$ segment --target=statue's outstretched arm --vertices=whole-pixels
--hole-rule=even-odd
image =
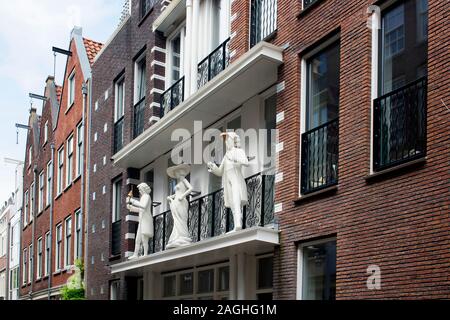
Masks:
[[[130,212],[136,213],[139,213],[139,208],[135,207],[135,206],[129,204],[128,203],[127,208]]]

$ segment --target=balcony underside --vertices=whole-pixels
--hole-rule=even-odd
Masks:
[[[269,228],[256,227],[242,231],[229,233],[223,235],[198,242],[191,245],[175,249],[164,251],[134,260],[129,261],[117,264],[111,266],[112,273],[115,274],[124,272],[128,275],[133,276],[139,276],[148,271],[157,272],[172,270],[218,262],[228,259],[232,255],[240,253],[253,254],[260,254],[270,252],[279,244],[279,232]]]
[[[172,132],[178,128],[184,128],[194,134],[194,121],[202,120],[202,129],[209,127],[215,122],[237,108],[249,99],[276,83],[278,75],[278,68],[283,62],[282,49],[271,44],[261,42],[237,60],[212,80],[169,113],[162,119],[113,156],[114,164],[123,168],[142,168],[152,162],[162,154],[171,150],[177,143],[171,141]]]

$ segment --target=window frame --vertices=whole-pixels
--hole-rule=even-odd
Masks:
[[[121,208],[123,204],[121,195],[123,190],[123,181],[120,177],[119,179],[113,181],[113,188],[112,202],[113,200],[112,206],[112,210],[111,223],[113,224],[121,221]],[[120,203],[120,208],[117,208],[116,198],[117,199],[119,199]],[[120,186],[120,192],[118,195],[117,190],[118,186]]]
[[[63,257],[64,261],[63,266],[67,271],[71,265],[71,261],[72,261],[71,257],[72,237],[72,217],[70,216],[64,220],[64,255]]]
[[[29,221],[28,222],[29,208],[29,189],[27,189],[24,194],[24,202],[23,219],[23,223],[24,227],[28,225]]]
[[[27,271],[28,263],[28,249],[27,247],[23,249],[22,254],[22,285],[24,285],[25,286],[28,282],[28,269]]]
[[[125,82],[125,74],[124,74],[118,78],[119,79],[115,81],[114,86],[115,95],[114,110],[114,123],[116,123],[124,117],[125,107],[126,98],[125,97],[126,92],[125,87],[126,83]],[[122,104],[120,112],[119,111],[119,91],[121,87],[122,93]]]
[[[52,190],[53,184],[52,186],[53,176],[53,163],[51,160],[47,163],[46,170],[46,174],[47,172],[46,179],[47,184],[46,189],[46,207],[48,207],[49,206],[51,201],[52,201]]]
[[[64,161],[65,163],[64,145],[62,145],[58,151],[58,160],[57,179],[57,194],[58,196],[62,194],[64,185],[63,186],[64,176]]]
[[[45,235],[45,242],[44,261],[44,277],[45,277],[49,276],[50,272],[50,263],[51,245],[50,232],[47,232]]]
[[[82,169],[84,166],[84,126],[83,122],[80,122],[77,126],[77,132],[76,153],[76,170],[75,179],[76,179],[81,176],[82,172]]]
[[[74,244],[75,242],[74,249],[74,259],[78,259],[82,258],[83,240],[83,216],[80,208],[75,213],[75,225]]]
[[[274,256],[273,252],[268,254],[261,255],[255,257],[256,263],[256,285],[255,294],[256,298],[257,298],[259,294],[265,294],[269,293],[273,295],[274,290],[273,287],[273,271],[272,274],[272,287],[270,288],[259,288],[259,282],[258,284],[259,278],[259,264],[260,260],[270,258],[272,259],[272,265],[273,263]],[[273,264],[272,266],[272,272],[273,270]]]
[[[42,261],[43,255],[43,245],[42,247],[43,242],[43,238],[41,237],[38,238],[37,255],[37,268],[36,279],[39,280],[42,278],[42,265],[43,259]]]
[[[133,104],[134,106],[138,104],[138,103],[146,98],[147,82],[147,51],[146,49],[135,59],[134,64],[134,95]],[[141,88],[142,90],[141,85],[139,81],[140,80],[142,79],[142,74],[144,74],[144,89],[143,96],[140,96]],[[145,67],[144,72],[142,72],[143,68],[141,66],[145,61]]]
[[[35,192],[35,183],[33,180],[33,182],[30,186],[30,199],[29,214],[30,212],[29,220],[30,224],[34,219],[34,210]]]
[[[34,274],[33,266],[34,260],[33,262],[34,253],[34,249],[32,243],[28,248],[28,285],[29,283],[30,285],[33,280],[33,272]]]
[[[139,4],[140,12],[140,19],[143,19],[149,15],[151,11],[153,11],[154,8],[156,4],[156,0],[140,0]],[[149,8],[146,6],[148,5],[147,2],[151,2],[151,7]],[[145,4],[145,8],[144,6]]]
[[[62,236],[62,223],[60,223],[56,226],[55,231],[56,231],[55,242],[55,272],[59,272],[62,270],[61,261],[61,253],[63,241]]]
[[[48,127],[49,123],[48,120],[47,120],[44,125],[44,140],[43,145],[45,145],[48,141]]]
[[[66,188],[72,183],[74,179],[73,174],[73,165],[74,147],[74,143],[75,141],[73,133],[69,136],[69,137],[66,142],[66,173],[65,186]]]
[[[168,90],[174,83],[185,76],[184,67],[185,69],[185,57],[186,35],[186,20],[179,24],[177,28],[167,37],[166,44],[166,66],[165,89],[163,90]],[[172,41],[178,36],[180,36],[180,66],[179,68],[180,76],[178,80],[173,80],[173,56]]]
[[[39,175],[39,181],[38,200],[38,214],[42,213],[44,209],[44,192],[45,186],[44,169]]]
[[[68,83],[67,110],[69,110],[73,105],[75,101],[75,85],[76,87],[75,78],[75,70],[73,70],[69,76],[68,79]]]

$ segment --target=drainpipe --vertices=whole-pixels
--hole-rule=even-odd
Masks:
[[[185,99],[190,96],[191,92],[191,77],[192,79],[191,72],[191,50],[192,46],[189,44],[194,43],[191,41],[193,34],[192,30],[193,22],[193,15],[192,10],[193,4],[193,0],[186,0],[186,26],[185,43],[189,45],[185,45],[185,56],[184,60],[185,66],[184,65],[185,73]],[[170,87],[171,83],[166,82],[166,88]]]
[[[193,0],[192,21],[192,25],[191,36],[189,44],[191,47],[191,55],[190,59],[191,63],[190,68],[191,66],[190,75],[191,78],[190,83],[190,95],[194,94],[197,90],[197,77],[198,69],[197,71],[198,57],[198,44],[199,46],[198,38],[199,22],[198,24],[199,14],[199,0]]]
[[[33,170],[33,204],[32,202],[33,210],[33,217],[32,238],[32,252],[29,252],[29,257],[31,253],[32,260],[32,264],[29,266],[31,269],[31,282],[29,296],[32,301],[33,288],[34,282],[34,264],[35,240],[36,221],[37,217],[36,212],[37,208],[36,203],[36,185],[37,169],[37,165],[34,165]]]
[[[86,114],[85,110],[86,106],[86,102],[88,94],[88,84],[83,82],[82,91],[83,98],[82,115],[82,120],[83,140],[83,144],[81,152],[81,182],[80,205],[80,213],[82,218],[84,217],[85,195],[85,154],[86,142],[85,125],[86,121],[85,120]],[[81,233],[82,238],[83,234],[84,222],[81,227],[82,228]],[[87,242],[87,235],[84,237]],[[84,261],[87,262],[86,258]],[[85,250],[87,250],[87,246]]]
[[[54,143],[51,143],[50,148],[51,148],[52,178],[52,182],[50,186],[50,203],[49,236],[50,246],[49,255],[48,260],[49,258],[49,262],[48,269],[49,267],[48,284],[48,300],[52,299],[51,298],[52,276],[52,254],[53,232],[53,214],[54,206],[53,208],[54,200],[53,194],[54,174],[54,155],[55,147]],[[49,244],[45,243],[46,247]]]
[[[11,209],[12,205],[10,203],[10,208],[8,214],[7,221],[7,232],[6,230],[7,238],[7,243],[6,262],[6,284],[5,288],[7,289],[5,293],[5,300],[9,300],[10,290],[9,278],[10,270],[10,246],[10,241],[11,213]]]
[[[85,197],[86,201],[85,212],[86,212],[84,221],[86,221],[84,231],[85,235],[84,256],[85,270],[84,275],[85,281],[85,290],[87,289],[88,269],[90,268],[87,267],[89,259],[88,259],[89,227],[89,214],[90,182],[90,163],[91,155],[90,151],[91,139],[92,112],[92,81],[89,81],[87,85],[88,85],[88,92],[89,92],[87,105],[88,111],[88,120],[87,137],[83,140],[85,140],[87,152],[86,167],[86,172],[88,173],[86,177],[86,189],[87,197]],[[86,290],[85,295],[87,296],[88,294]],[[86,99],[83,99],[84,102]]]

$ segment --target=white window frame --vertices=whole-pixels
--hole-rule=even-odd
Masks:
[[[114,223],[120,221],[121,221],[121,214],[120,209],[122,208],[117,208],[116,205],[116,201],[117,195],[120,199],[121,198],[121,194],[117,194],[117,186],[120,185],[121,192],[123,189],[123,180],[121,179],[118,180],[115,180],[113,183],[113,195],[112,200],[113,198],[112,209],[112,215],[111,219],[112,223]],[[116,211],[119,210],[119,212]]]
[[[64,163],[64,146],[62,146],[58,151],[58,156],[57,183],[57,195],[59,195],[62,193],[63,189],[63,183]]]
[[[79,259],[82,258],[82,254],[83,236],[83,216],[81,210],[79,210],[75,212],[75,225],[74,244],[75,242],[74,249],[74,255],[75,259]],[[81,248],[81,251],[79,251],[79,248]]]
[[[173,65],[172,52],[172,41],[180,34],[180,80],[185,74],[185,48],[186,42],[185,44],[186,38],[186,21],[184,21],[167,37],[166,44],[166,73],[165,90],[168,90],[173,84],[172,69]],[[185,89],[190,81],[190,79],[185,79]]]
[[[34,210],[35,192],[35,182],[33,182],[30,187],[30,205],[29,210],[30,214],[29,221],[32,222],[34,218]]]
[[[61,269],[61,254],[63,241],[62,236],[62,224],[60,223],[55,227],[56,232],[55,239],[55,271],[60,273]]]
[[[33,255],[34,257],[33,245],[31,244],[28,249],[28,282],[30,285],[33,280]]]
[[[32,156],[33,152],[33,146],[30,146],[28,150],[28,159],[29,163],[28,165],[30,168],[33,158]]]
[[[45,186],[44,171],[42,171],[39,175],[39,181],[38,200],[38,213],[39,213],[43,212],[44,208],[44,190]]]
[[[48,119],[45,123],[44,128],[44,146],[48,141]]]
[[[66,217],[64,224],[64,268],[67,269],[71,266],[71,261],[72,261],[71,257],[72,237],[72,218],[71,216],[67,218]]]
[[[28,272],[27,268],[28,262],[28,257],[27,252],[28,254],[28,249],[26,248],[23,249],[22,260],[22,284],[25,285],[27,284],[28,280]]]
[[[66,151],[66,187],[67,187],[72,183],[73,179],[73,166],[74,160],[73,162],[74,150],[74,136],[72,133],[67,140]]]
[[[47,232],[45,236],[45,242],[44,261],[44,277],[49,276],[50,270],[49,271],[50,265],[51,246],[50,232]]]
[[[115,94],[114,121],[115,123],[119,121],[124,115],[125,105],[125,75],[122,75],[115,83]],[[122,106],[121,110],[119,110],[119,90],[122,90]]]
[[[24,220],[23,224],[25,227],[28,223],[29,205],[29,190],[26,190],[24,194],[24,209],[23,220]]]
[[[256,283],[255,289],[255,293],[256,299],[259,294],[263,294],[270,293],[273,295],[273,284],[272,284],[272,288],[266,288],[260,289],[258,288],[259,272],[259,260],[261,260],[267,258],[274,258],[274,254],[272,253],[271,253],[255,257],[256,263],[256,279],[255,283]],[[273,275],[272,277],[272,281],[273,283]]]
[[[296,294],[297,300],[303,300],[303,273],[304,269],[303,264],[303,250],[305,247],[315,245],[322,244],[330,242],[335,241],[337,246],[337,238],[335,237],[332,237],[328,238],[317,240],[312,241],[299,244],[297,248],[297,290]]]
[[[134,105],[136,105],[139,101],[143,99],[143,97],[139,98],[139,90],[140,92],[139,80],[141,77],[142,72],[140,66],[140,65],[144,60],[147,68],[147,50],[143,50],[145,51],[135,60],[134,65],[134,71],[135,69],[134,76]],[[144,97],[146,97],[146,88],[144,88]],[[145,71],[145,77],[149,76],[148,75],[146,69]],[[146,84],[147,86],[147,79],[145,79]]]
[[[37,275],[36,277],[38,280],[42,278],[42,262],[43,254],[43,239],[41,236],[39,239],[38,237],[37,255]]]
[[[67,106],[67,110],[71,108],[71,107],[74,103],[75,97],[75,84],[76,86],[75,79],[75,71],[74,69],[68,78],[68,93],[67,100],[68,104]]]
[[[77,138],[76,159],[76,177],[77,179],[80,175],[81,177],[83,167],[84,159],[84,129],[83,122],[81,122],[77,127]]]
[[[52,187],[53,169],[53,165],[52,161],[50,161],[47,163],[47,167],[46,171],[47,175],[46,178],[47,182],[46,193],[46,206],[49,206],[51,201],[52,195]]]
[[[340,34],[336,34],[336,35],[328,39],[322,43],[317,46],[312,50],[301,57],[300,68],[301,66],[300,91],[300,127],[299,150],[299,167],[301,167],[302,159],[302,136],[306,131],[307,100],[308,76],[308,65],[307,61],[314,55],[340,40]],[[299,170],[298,177],[299,177],[298,184],[298,194],[299,198],[305,197],[303,196],[301,191],[302,189],[301,182],[302,181],[301,172],[302,170]]]

